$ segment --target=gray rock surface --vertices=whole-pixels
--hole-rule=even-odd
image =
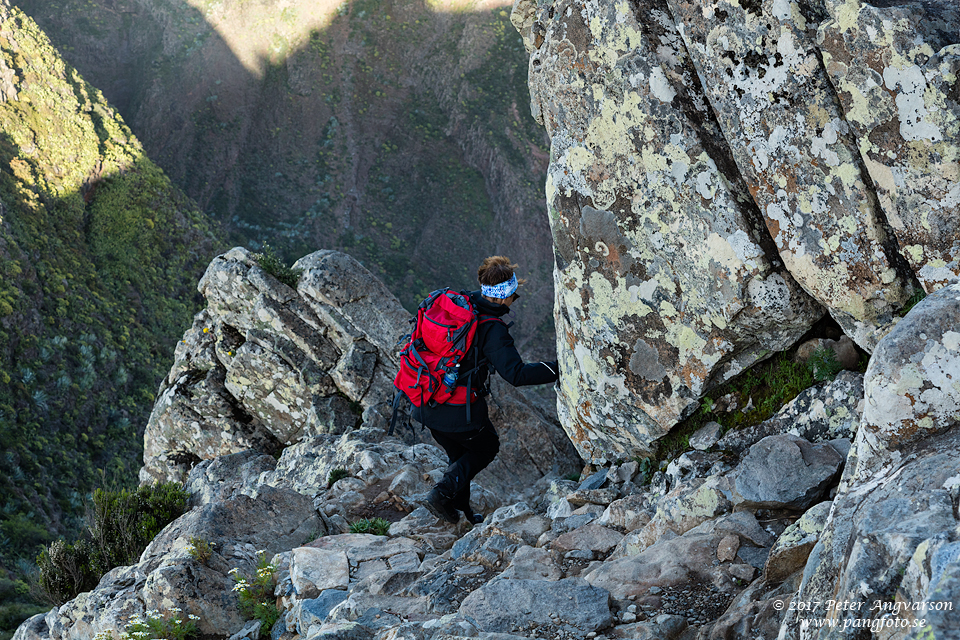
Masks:
[[[514,18],[531,53],[530,79],[532,111],[551,137],[552,151],[545,190],[558,261],[555,273],[561,365],[561,421],[585,460],[601,463],[648,449],[651,443],[696,406],[696,399],[712,386],[751,365],[770,350],[780,350],[797,339],[822,312],[785,269],[729,153],[716,148],[721,136],[676,26],[655,2],[643,2],[630,11],[606,1],[535,3],[531,0],[515,3]]]
[[[901,459],[900,450],[954,425],[960,418],[960,392],[955,383],[960,376],[960,329],[956,320],[960,314],[960,284],[955,283],[927,297],[911,310],[881,344],[871,361],[864,378],[865,406],[861,430],[856,440],[859,474],[864,476],[888,462]]]
[[[796,509],[806,509],[820,499],[838,475],[844,462],[843,457],[829,444],[812,444],[805,440],[791,435],[766,437],[752,447],[733,475],[734,489],[733,503],[739,508]]]
[[[846,124],[854,135],[865,168],[873,182],[878,201],[906,259],[928,293],[955,279],[960,267],[958,212],[960,205],[960,178],[952,168],[958,156],[957,134],[960,111],[957,89],[960,58],[955,46],[960,40],[960,13],[956,4],[948,0],[885,4],[828,0],[824,4],[830,18],[820,23],[816,36],[826,73],[836,90]]]
[[[563,627],[571,627],[585,634],[608,626],[611,621],[609,595],[605,590],[592,586],[582,579],[568,578],[556,581],[522,580],[503,580],[488,584],[469,595],[461,604],[460,613],[476,620],[479,628],[486,631],[507,632],[520,630],[531,625],[553,625]],[[552,619],[551,612],[558,617]]]

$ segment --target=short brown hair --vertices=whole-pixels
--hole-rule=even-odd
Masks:
[[[478,268],[478,280],[481,285],[494,286],[510,280],[513,276],[518,266],[517,264],[511,264],[510,258],[503,256],[492,256],[485,259]],[[518,277],[518,284],[524,284],[526,280]]]

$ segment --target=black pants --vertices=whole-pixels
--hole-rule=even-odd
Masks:
[[[470,481],[492,462],[498,453],[500,444],[498,435],[492,423],[487,417],[478,429],[458,432],[448,432],[431,429],[433,437],[446,453],[450,464],[437,486],[443,495],[451,499],[451,506],[469,515],[473,513],[470,504]]]

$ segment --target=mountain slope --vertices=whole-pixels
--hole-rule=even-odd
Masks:
[[[235,244],[273,243],[290,260],[319,248],[336,248],[356,257],[381,278],[409,310],[434,287],[475,287],[474,267],[484,256],[502,252],[519,261],[531,281],[522,303],[515,332],[532,356],[553,353],[552,244],[541,195],[549,147],[544,131],[530,118],[526,53],[502,2],[355,1],[338,4],[307,1],[232,3],[192,0],[42,0],[20,0],[19,5],[36,18],[70,60],[117,105],[152,157],[206,211],[232,231]]]
[[[142,431],[158,385],[183,327],[188,325],[197,304],[196,281],[217,245],[210,223],[144,154],[141,145],[100,93],[64,62],[31,18],[0,0],[0,243],[0,485],[0,553],[7,569],[18,556],[31,559],[39,542],[76,529],[84,495],[96,484],[131,483],[139,465]]]

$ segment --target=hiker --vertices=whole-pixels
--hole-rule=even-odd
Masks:
[[[510,311],[510,307],[519,297],[517,290],[525,281],[515,275],[516,265],[504,256],[492,256],[484,260],[477,270],[481,289],[468,295],[481,317],[474,340],[480,362],[479,370],[468,378],[476,399],[469,405],[469,416],[463,405],[429,403],[413,408],[412,417],[429,428],[436,442],[445,450],[450,464],[443,476],[429,494],[426,506],[435,516],[453,523],[459,522],[461,511],[472,524],[483,522],[483,515],[475,512],[470,505],[470,481],[493,461],[499,450],[499,437],[488,415],[488,408],[484,397],[488,392],[487,378],[491,367],[505,380],[514,386],[546,384],[558,381],[558,366],[556,361],[533,363],[524,363],[514,344],[508,325],[501,318]],[[459,385],[468,382],[460,378]],[[466,364],[474,365],[469,359]]]

